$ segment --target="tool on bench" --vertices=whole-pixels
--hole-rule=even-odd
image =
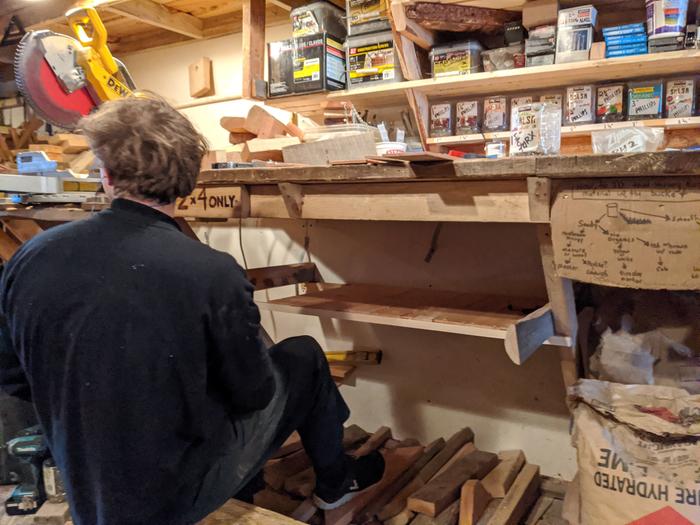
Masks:
[[[21,466],[19,474],[19,483],[5,503],[5,508],[8,515],[24,515],[36,513],[46,499],[42,473],[42,464],[49,456],[48,447],[40,428],[36,426],[22,431],[19,436],[9,441],[6,446],[8,453],[21,461]]]

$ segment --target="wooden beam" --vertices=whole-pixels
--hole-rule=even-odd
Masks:
[[[35,236],[43,232],[44,230],[36,221],[24,219],[13,219],[7,218],[1,220],[7,230],[17,239],[22,243],[26,242]]]
[[[249,269],[247,272],[248,278],[255,287],[256,290],[261,290],[288,285],[310,282],[317,282],[321,279],[314,263],[300,263],[295,264]]]
[[[476,480],[469,480],[462,486],[460,498],[459,525],[476,525],[491,501],[492,497],[483,486],[482,481]]]
[[[198,39],[204,38],[203,27],[203,21],[189,14],[169,9],[151,0],[131,0],[114,5],[110,5],[104,8],[107,11],[149,24],[164,29],[193,38]]]
[[[482,482],[484,489],[494,498],[504,498],[527,460],[522,450],[514,450],[512,451],[503,451],[499,453],[499,457],[500,463],[486,476]]]
[[[539,476],[539,467],[535,465],[526,464],[518,476],[508,492],[501,502],[494,514],[488,522],[488,525],[518,525],[538,498],[540,481]]]
[[[9,260],[20,247],[20,243],[6,232],[0,229],[0,259],[5,262]]]
[[[255,86],[256,80],[264,80],[265,44],[265,0],[243,0],[243,28],[242,37],[243,41],[242,50],[243,57],[242,92],[244,98],[255,98],[256,92]]]

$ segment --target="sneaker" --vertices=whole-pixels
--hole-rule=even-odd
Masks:
[[[382,479],[385,469],[384,457],[378,452],[373,452],[367,455],[357,458],[348,457],[348,472],[343,483],[336,487],[325,486],[321,481],[317,482],[313,498],[316,505],[319,509],[326,510],[336,509],[352,500],[365,490],[376,484]]]

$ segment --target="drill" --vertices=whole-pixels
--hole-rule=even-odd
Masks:
[[[36,426],[22,431],[19,436],[7,442],[7,452],[21,461],[22,467],[19,473],[20,483],[13,491],[10,497],[5,502],[6,511],[8,515],[24,515],[36,513],[46,499],[42,473],[42,462],[49,457],[49,450],[40,428]]]

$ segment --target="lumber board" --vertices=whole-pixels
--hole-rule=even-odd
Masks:
[[[467,442],[445,463],[431,479],[431,480],[435,478],[451,467],[455,463],[464,457],[468,455],[477,450],[475,444],[472,442]]]
[[[43,232],[44,230],[35,220],[18,219],[7,218],[0,220],[5,227],[16,239],[22,243],[26,242],[37,235]]]
[[[409,496],[424,486],[466,443],[473,442],[474,438],[474,433],[470,428],[466,427],[457,432],[449,438],[445,445],[418,473],[411,482],[398,492],[381,510],[378,515],[379,520],[385,521],[395,516],[404,510]]]
[[[541,476],[541,491],[542,495],[552,497],[558,499],[564,499],[569,485],[568,481],[548,476]]]
[[[418,460],[423,452],[423,447],[410,447],[406,448],[400,448],[383,452],[386,468],[383,479],[373,487],[363,492],[350,502],[336,509],[325,512],[325,525],[349,525],[357,513],[371,502],[373,498],[382,492],[384,488],[390,485],[407,469]]]
[[[67,520],[70,519],[70,512],[68,503],[53,503],[46,501],[33,516],[33,525],[64,525]]]
[[[482,516],[478,521],[477,525],[488,525],[489,521],[495,513],[503,499],[499,498],[497,499],[493,499],[489,504],[485,510]]]
[[[18,241],[3,230],[0,229],[0,259],[5,262],[9,261],[14,254],[19,248],[20,244]]]
[[[488,520],[488,525],[518,525],[535,502],[539,494],[539,467],[531,464],[526,464],[518,475],[510,489],[497,508],[492,517]]]
[[[551,507],[555,499],[551,497],[545,496],[540,496],[530,512],[529,513],[525,522],[524,525],[537,525]]]
[[[371,132],[362,133],[312,142],[308,142],[284,147],[283,152],[284,161],[288,163],[322,166],[328,165],[333,161],[363,159],[370,155],[376,155],[376,148],[374,136]]]
[[[430,517],[423,514],[417,514],[414,519],[409,523],[412,525],[456,525],[460,515],[460,501],[455,501],[437,516],[435,517]]]
[[[250,186],[251,216],[264,218],[325,219],[344,220],[486,222],[531,223],[526,180],[487,181],[377,182],[358,184],[303,184],[303,206],[290,213],[289,204],[277,187],[265,185]]]
[[[433,517],[438,515],[458,498],[462,486],[469,478],[481,479],[498,463],[497,455],[477,450],[457,461],[441,474],[432,480],[408,499],[408,508],[416,512]]]
[[[310,467],[311,463],[310,459],[304,450],[300,450],[282,458],[268,461],[263,469],[263,478],[266,484],[277,490],[282,490],[287,479],[296,474]]]
[[[252,139],[246,142],[241,153],[241,157],[244,162],[249,162],[254,160],[271,161],[276,161],[281,162],[283,159],[283,149],[290,146],[299,145],[299,139],[295,137],[281,137],[277,138],[258,138]]]
[[[298,263],[296,264],[284,265],[255,268],[247,270],[247,275],[249,280],[256,290],[262,290],[277,287],[308,282],[315,282],[321,280],[315,263]]]
[[[459,525],[476,525],[478,521],[485,512],[490,502],[493,498],[485,488],[482,481],[476,480],[469,480],[462,486],[460,496]]]
[[[242,134],[251,134],[245,127],[246,117],[242,116],[228,116],[220,118],[220,126],[231,133]]]
[[[383,446],[385,442],[392,437],[391,428],[384,426],[382,426],[374,433],[358,448],[352,452],[352,455],[356,457],[361,457],[367,455]]]
[[[175,217],[206,218],[226,219],[233,218],[244,218],[250,215],[250,202],[249,193],[245,186],[198,186],[189,196],[176,199]]]
[[[302,139],[304,135],[303,131],[293,123],[293,114],[282,110],[261,105],[255,105],[251,107],[245,120],[244,127],[248,132],[253,134],[262,139],[280,137],[287,134]]]
[[[242,52],[243,60],[242,69],[243,73],[242,84],[242,98],[251,99],[256,97],[256,91],[255,87],[256,81],[264,79],[264,67],[266,50],[265,39],[265,25],[266,19],[265,0],[243,0],[242,19]]]
[[[484,489],[494,498],[504,498],[525,463],[525,455],[522,450],[513,450],[511,451],[503,451],[499,453],[499,463],[482,481]]]
[[[239,501],[231,499],[226,502],[222,507],[203,520],[199,525],[229,525],[233,523],[237,525],[301,525],[301,522],[262,508]]]

